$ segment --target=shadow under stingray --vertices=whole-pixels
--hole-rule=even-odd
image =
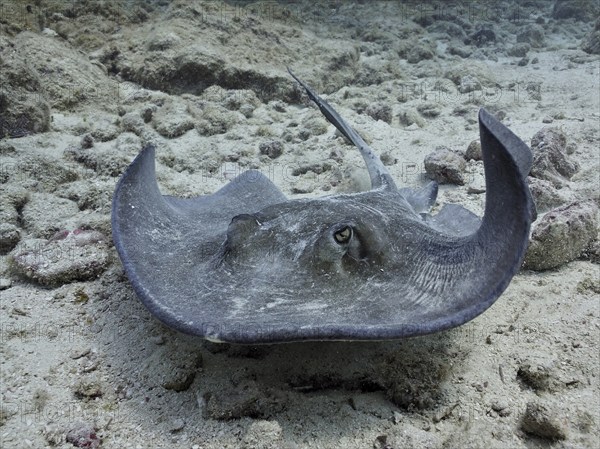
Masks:
[[[456,332],[450,331],[398,341],[358,342],[306,342],[269,345],[238,345],[213,343],[173,331],[160,323],[140,303],[122,274],[115,270],[101,280],[109,305],[98,318],[103,329],[98,338],[103,339],[116,385],[125,379],[133,391],[127,407],[151,428],[167,416],[179,416],[187,422],[202,420],[232,420],[242,418],[278,419],[285,433],[287,424],[305,419],[306,400],[310,400],[312,409],[326,408],[333,399],[343,402],[356,395],[375,394],[381,407],[393,415],[393,410],[428,414],[443,402],[444,383],[457,365],[469,354],[455,339]],[[153,408],[136,399],[145,398],[146,402],[160,401],[160,406]],[[334,424],[344,427],[344,422]]]

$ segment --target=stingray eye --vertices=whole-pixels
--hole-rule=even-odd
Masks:
[[[348,226],[346,226],[336,231],[333,236],[334,236],[335,241],[340,244],[344,244],[349,242],[352,236],[352,228]]]

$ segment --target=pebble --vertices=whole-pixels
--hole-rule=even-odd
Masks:
[[[159,346],[164,344],[165,342],[165,340],[163,336],[161,335],[155,335],[157,336],[152,336],[148,339],[153,343]]]
[[[480,194],[485,193],[486,189],[485,178],[483,174],[476,172],[469,175],[470,181],[467,188],[467,193],[472,194]]]
[[[468,146],[465,154],[465,158],[468,160],[474,160],[478,161],[482,160],[482,154],[481,145],[479,140],[473,140]]]
[[[599,209],[593,201],[576,202],[553,209],[541,218],[533,230],[525,259],[525,268],[540,271],[558,267],[581,256],[591,243],[595,240],[598,233],[596,219]]]
[[[510,56],[518,57],[522,58],[526,56],[529,51],[530,51],[531,47],[528,43],[522,42],[516,44],[507,51],[507,54]]]
[[[565,420],[559,416],[556,408],[551,403],[539,401],[531,401],[527,403],[526,410],[521,419],[520,427],[525,432],[544,439],[555,440],[562,440],[566,438],[567,432]]]
[[[375,120],[381,120],[387,123],[392,123],[392,109],[390,105],[381,103],[373,103],[366,108],[365,113],[371,117]]]
[[[3,290],[5,290],[11,287],[12,285],[12,280],[9,278],[0,278],[0,291]]]
[[[93,399],[98,397],[102,397],[104,393],[104,386],[101,382],[94,378],[89,379],[88,378],[84,379],[80,379],[74,386],[74,394],[76,398],[83,399]]]
[[[415,109],[409,108],[405,108],[407,109],[402,110],[398,115],[399,122],[404,125],[410,128],[414,125],[413,129],[418,129],[424,127],[426,123],[425,121]]]
[[[49,240],[37,239],[25,240],[10,254],[16,271],[27,278],[44,285],[53,286],[69,283],[75,281],[95,280],[108,266],[109,260],[107,240],[103,235],[96,231],[74,230],[76,231],[63,231],[68,234],[61,238],[54,238]]]
[[[561,385],[555,363],[553,359],[543,354],[531,356],[520,362],[517,374],[517,378],[530,388],[538,392],[551,391],[555,391],[559,389]]]
[[[567,142],[566,137],[563,132],[556,128],[548,127],[544,127],[533,136],[531,143],[531,149],[533,153],[533,162],[531,170],[531,176],[550,181],[557,187],[562,187],[579,169],[579,165],[575,162],[570,160],[567,155]]]
[[[425,117],[430,118],[434,118],[440,115],[441,111],[437,104],[433,103],[422,103],[417,106],[417,111],[422,115]]]
[[[493,410],[498,413],[498,415],[502,417],[506,417],[510,415],[511,414],[511,410],[507,401],[503,399],[500,399],[493,401],[491,405],[492,410]]]
[[[180,418],[176,418],[171,421],[171,422],[169,426],[169,430],[172,434],[181,430],[185,427],[185,421]]]
[[[271,159],[275,159],[281,156],[283,152],[283,143],[278,140],[273,140],[264,142],[259,145],[259,150],[261,154],[266,155]]]
[[[312,193],[316,188],[314,180],[307,179],[303,177],[296,181],[293,185],[291,189],[293,194],[303,194]]]
[[[466,163],[464,159],[461,155],[447,147],[437,147],[432,153],[426,155],[424,163],[426,172],[430,178],[440,183],[445,184],[445,183],[462,185],[465,183],[464,174],[466,167]]]
[[[81,140],[80,144],[82,149],[89,149],[93,147],[94,145],[94,139],[92,135],[90,134],[85,134]]]
[[[66,437],[66,441],[76,447],[90,449],[95,449],[99,448],[101,444],[101,440],[97,435],[95,427],[89,423],[79,422],[73,425],[67,432]]]
[[[453,55],[457,55],[463,58],[468,58],[472,53],[471,49],[468,47],[460,45],[450,45],[448,48],[448,52]]]
[[[397,164],[398,160],[390,151],[385,151],[381,153],[380,158],[383,164],[387,166],[389,166]]]

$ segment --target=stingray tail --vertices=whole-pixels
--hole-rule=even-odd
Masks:
[[[347,124],[328,102],[321,98],[304,82],[294,75],[288,66],[287,70],[290,74],[304,89],[311,100],[315,103],[326,118],[349,140],[359,149],[367,167],[373,189],[395,190],[396,188],[394,181],[380,159],[362,138],[351,126]]]

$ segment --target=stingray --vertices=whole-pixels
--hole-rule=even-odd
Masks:
[[[504,291],[522,263],[535,210],[526,180],[533,159],[528,146],[483,108],[479,112],[479,126],[486,181],[486,199],[483,219],[457,204],[446,204],[435,214],[429,213],[437,198],[437,184],[432,182],[419,189],[398,188],[381,160],[353,128],[348,125],[329,104],[290,72],[323,114],[360,151],[371,179],[371,191],[289,200],[264,174],[256,170],[247,170],[214,193],[193,198],[180,198],[161,194],[155,176],[155,146],[146,145],[124,173],[115,190],[112,209],[113,239],[126,273],[138,297],[154,316],[171,328],[213,341],[254,344],[314,340],[379,340],[404,338],[436,332],[463,324],[487,310]]]

